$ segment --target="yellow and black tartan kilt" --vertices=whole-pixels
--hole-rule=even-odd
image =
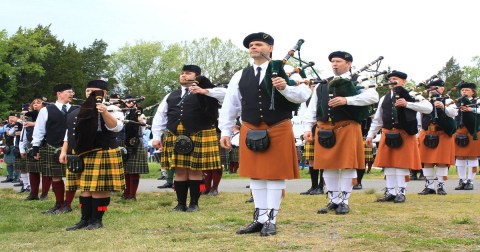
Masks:
[[[304,150],[303,154],[304,160],[310,161],[314,160],[314,142],[310,142],[306,141],[304,145]]]
[[[22,172],[20,173],[24,173],[28,172],[26,170],[26,164],[25,160],[20,157],[15,157],[15,170],[20,171]]]
[[[127,150],[128,154],[128,158],[126,162],[124,163],[124,167],[125,173],[130,174],[148,174],[149,172],[147,156],[147,153],[142,141],[139,141],[136,147],[125,147]]]
[[[80,183],[80,173],[74,173],[70,172],[67,168],[66,173],[66,191],[76,191],[79,189]]]
[[[83,159],[85,166],[84,171],[78,175],[69,173],[67,180],[67,190],[72,191],[76,190],[77,188],[82,192],[107,191],[120,191],[125,189],[125,181],[124,168],[121,153],[119,148],[114,148],[116,149],[102,150],[86,154]]]
[[[41,159],[42,163],[42,174],[43,176],[54,177],[65,177],[66,173],[66,165],[58,163],[60,162],[54,158],[54,153],[56,148],[48,144],[44,147],[41,147],[40,150]]]
[[[34,160],[36,161],[30,160],[27,156],[26,164],[26,168],[27,172],[41,173],[42,171],[42,162],[39,160]]]
[[[214,128],[193,133],[186,132],[182,124],[180,123],[177,128],[177,135],[186,135],[191,138],[194,146],[193,151],[189,154],[185,155],[176,153],[174,150],[174,144],[177,137],[173,132],[166,130],[163,151],[161,158],[161,167],[167,169],[171,169],[179,167],[184,168],[188,168],[194,170],[204,170],[221,169],[218,139],[216,131]]]
[[[366,146],[365,142],[364,144],[364,148],[365,162],[372,162],[374,161],[373,150],[372,148]]]
[[[239,162],[239,147],[237,146],[232,146],[232,148],[229,153],[229,158],[230,162]]]

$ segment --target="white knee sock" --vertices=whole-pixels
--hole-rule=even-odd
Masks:
[[[397,193],[398,194],[405,194],[407,184],[405,180],[405,176],[401,175],[396,175],[396,180],[398,188]]]
[[[437,166],[436,174],[438,181],[439,185],[440,183],[444,184],[446,179],[448,175],[448,167],[446,166]]]
[[[387,175],[385,176],[386,182],[386,187],[387,193],[391,194],[392,195],[396,195],[395,187],[396,181],[396,176],[394,175]]]
[[[267,194],[266,181],[264,180],[251,180],[250,183],[250,187],[254,201],[255,208],[259,208],[259,215],[257,220],[261,223],[265,223],[268,219],[267,206]]]

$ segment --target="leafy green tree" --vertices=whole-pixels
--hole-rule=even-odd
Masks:
[[[453,87],[459,82],[461,81],[463,73],[460,66],[452,56],[447,62],[445,66],[439,71],[437,75],[443,80],[445,81],[445,86],[447,90],[449,90]],[[452,97],[455,97],[459,95],[455,93],[452,93]]]
[[[196,64],[202,68],[202,75],[206,76],[214,83],[227,83],[234,73],[248,65],[249,55],[243,50],[234,45],[231,40],[224,42],[220,39],[216,37],[212,39],[202,38],[198,40],[194,40],[191,42],[182,42],[186,59],[186,63],[191,64]]]
[[[80,54],[82,58],[83,63],[81,68],[86,78],[83,83],[85,83],[91,80],[95,79],[99,77],[106,78],[108,75],[108,71],[110,55],[106,54],[106,49],[107,51],[108,44],[102,40],[95,40],[88,48],[84,48],[80,50]]]
[[[463,74],[464,72],[463,79],[464,81],[476,83],[478,85],[480,81],[480,56],[474,56],[471,61],[474,65],[472,66],[467,66],[463,67]]]
[[[163,97],[174,89],[178,88],[178,76],[184,60],[181,56],[183,51],[178,44],[173,44],[166,46],[160,42],[149,42],[141,41],[134,45],[126,45],[113,54],[110,61],[110,76],[118,83],[114,88],[114,92],[125,95],[127,94],[135,96],[146,96],[146,100],[141,105],[148,106],[160,102]]]

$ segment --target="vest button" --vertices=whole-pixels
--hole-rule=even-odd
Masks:
[[[259,104],[262,104],[262,102],[259,102]]]
[[[260,115],[260,118],[263,118],[263,115]]]
[[[259,110],[262,111],[261,107]]]

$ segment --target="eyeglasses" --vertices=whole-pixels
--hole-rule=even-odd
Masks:
[[[62,92],[68,93],[74,95],[75,95],[75,92],[71,90],[66,90]]]

